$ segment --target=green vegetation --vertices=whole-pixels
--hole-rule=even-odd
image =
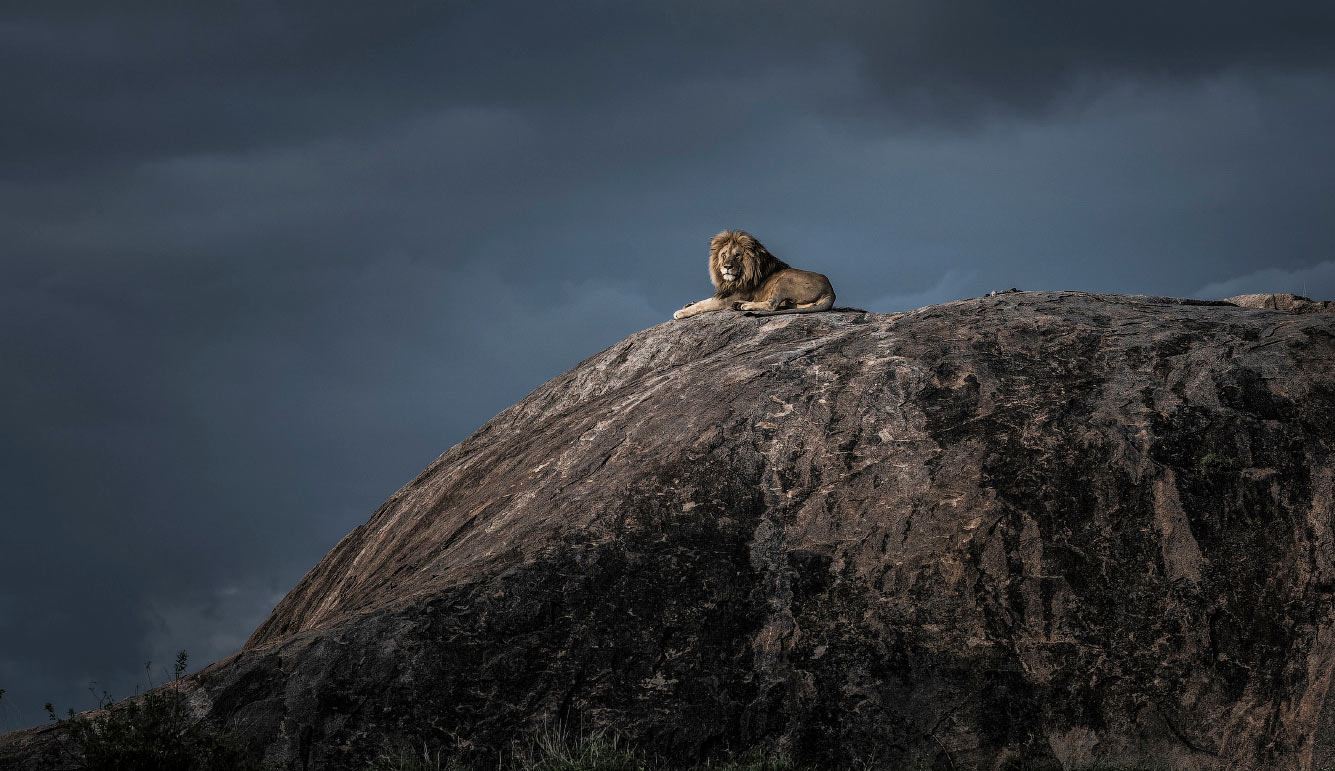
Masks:
[[[1214,480],[1230,477],[1237,474],[1241,466],[1240,462],[1236,457],[1219,455],[1213,452],[1208,452],[1197,461],[1197,469],[1201,476]]]
[[[104,691],[98,713],[77,716],[71,709],[66,719],[59,719],[50,703],[45,706],[50,716],[64,728],[70,741],[69,759],[72,766],[93,771],[257,771],[262,767],[252,759],[257,755],[234,737],[212,731],[193,718],[180,685],[187,659],[184,650],[177,655],[171,684],[116,705]],[[427,747],[389,749],[367,765],[365,771],[684,771],[636,749],[613,732],[573,733],[554,727],[516,741],[499,760],[493,757],[482,764],[465,752],[453,752]],[[796,765],[783,753],[756,747],[742,754],[693,766],[685,771],[816,771],[813,767]],[[1078,771],[1165,771],[1163,767],[1120,764],[1097,764]],[[1039,771],[1013,759],[1003,766],[1008,771]]]
[[[71,761],[87,771],[248,771],[259,766],[249,761],[241,745],[229,737],[212,732],[192,718],[180,689],[180,680],[186,668],[187,656],[183,650],[177,655],[170,687],[149,692],[118,704],[104,691],[100,700],[101,714],[76,715],[71,708],[66,719],[60,721],[49,701],[45,706],[51,720],[56,721],[65,729],[73,746]]]
[[[651,767],[650,763],[618,737],[601,734],[571,737],[561,730],[549,730],[539,734],[526,746],[521,745],[514,754],[511,765],[516,769],[527,771],[643,771]]]
[[[716,764],[707,763],[697,767],[692,771],[807,771],[806,767],[796,765],[784,754],[766,754],[758,748],[754,748],[738,757]]]
[[[1113,764],[1101,764],[1073,767],[1068,771],[1170,771],[1172,770],[1160,765],[1152,765],[1120,763]],[[1029,766],[1017,761],[1009,761],[1002,766],[1002,771],[1060,771],[1061,767],[1055,765]]]
[[[647,757],[616,737],[603,733],[573,737],[562,730],[541,732],[511,751],[508,760],[474,765],[460,758],[429,750],[403,751],[383,755],[369,766],[367,771],[680,771],[679,767],[674,767]],[[721,761],[709,762],[691,767],[688,771],[815,771],[813,767],[796,765],[783,754],[766,753],[758,747],[741,755]],[[1127,764],[1096,764],[1069,771],[1170,771],[1164,766]],[[1031,766],[1013,758],[1002,766],[1005,771],[1054,771],[1059,767],[1051,765]],[[929,765],[908,766],[902,771],[925,771]],[[852,769],[840,769],[836,771],[860,771],[862,765]]]
[[[541,732],[511,749],[508,760],[476,767],[460,757],[450,756],[424,748],[420,750],[404,750],[384,754],[369,766],[368,771],[489,771],[624,771],[670,771],[670,767],[637,751],[618,737],[606,733],[572,736],[564,731],[558,729]],[[809,771],[792,763],[783,755],[766,754],[757,748],[733,759],[695,766],[690,771]]]
[[[420,751],[405,749],[384,753],[369,765],[368,771],[469,771],[468,767],[455,758],[448,758],[439,751],[433,752],[424,746]]]

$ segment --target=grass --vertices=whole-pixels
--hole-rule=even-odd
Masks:
[[[462,758],[426,748],[388,752],[371,763],[367,771],[671,771],[669,766],[638,751],[616,735],[607,733],[572,735],[561,729],[547,729],[512,747],[506,758],[484,768],[472,765]],[[689,771],[813,771],[795,765],[782,754],[765,753],[757,748],[734,758],[694,766]]]
[[[650,768],[649,761],[615,735],[597,734],[571,737],[562,730],[556,729],[540,732],[529,745],[518,747],[512,759],[512,767],[526,771],[643,771]]]
[[[193,718],[178,687],[188,660],[184,651],[178,654],[169,686],[117,704],[105,691],[100,700],[101,713],[88,716],[76,715],[71,708],[66,719],[59,719],[49,701],[45,706],[50,718],[65,730],[76,750],[69,759],[76,767],[92,771],[249,771],[260,768],[250,761],[241,744],[231,737],[211,731]]]
[[[1240,461],[1235,457],[1219,455],[1213,452],[1208,452],[1197,460],[1197,471],[1206,478],[1216,480],[1236,475],[1241,467]]]
[[[67,759],[73,767],[95,771],[259,771],[252,752],[235,737],[211,730],[193,718],[179,685],[187,664],[184,650],[177,656],[171,684],[118,704],[104,691],[98,713],[77,716],[71,709],[65,719],[58,718],[51,704],[45,705],[50,717],[66,731],[72,748]],[[514,742],[501,758],[479,766],[468,754],[428,748],[389,748],[366,766],[366,771],[840,771],[796,765],[784,752],[755,747],[739,755],[682,768],[643,753],[613,732],[573,733],[558,727],[542,730]],[[1069,771],[1171,771],[1162,765],[1094,764]],[[1008,771],[1037,771],[1013,759],[1003,766]]]
[[[439,750],[434,752],[424,746],[420,751],[415,749],[401,749],[394,751],[387,751],[369,765],[368,771],[471,771],[468,766],[456,759],[447,757]]]
[[[681,769],[647,757],[616,736],[606,733],[573,736],[558,728],[540,732],[514,747],[506,758],[485,766],[474,766],[462,759],[426,749],[387,753],[371,764],[366,771],[855,771],[851,769],[819,769],[794,764],[786,755],[754,748],[738,756]],[[1113,763],[1076,767],[1067,771],[1171,771],[1162,765]],[[1038,771],[1017,761],[1011,761],[1002,767],[1008,771]],[[921,766],[906,767],[901,771],[921,771],[929,767]],[[1044,771],[1053,767],[1043,766]]]

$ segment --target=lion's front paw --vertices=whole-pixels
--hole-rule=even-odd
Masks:
[[[732,310],[742,310],[743,302],[741,301],[737,301],[732,303]]]
[[[673,318],[678,320],[686,317],[685,308],[677,311],[673,313]]]

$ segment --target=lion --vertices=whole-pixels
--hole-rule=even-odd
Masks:
[[[746,232],[725,230],[712,238],[710,244],[710,279],[716,290],[714,297],[689,304],[674,313],[674,319],[682,319],[701,313],[729,309],[748,312],[753,315],[770,315],[784,313],[807,313],[830,310],[836,297],[826,275],[792,268],[769,252],[756,238]]]

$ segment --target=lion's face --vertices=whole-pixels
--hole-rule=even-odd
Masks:
[[[752,290],[773,272],[786,266],[769,253],[759,241],[745,231],[723,231],[710,240],[710,264],[711,280],[718,292],[725,293]]]
[[[754,254],[750,255],[740,246],[734,243],[723,247],[717,253],[717,263],[719,276],[722,281],[729,282],[737,281],[741,277],[743,261],[748,260],[754,261]]]

